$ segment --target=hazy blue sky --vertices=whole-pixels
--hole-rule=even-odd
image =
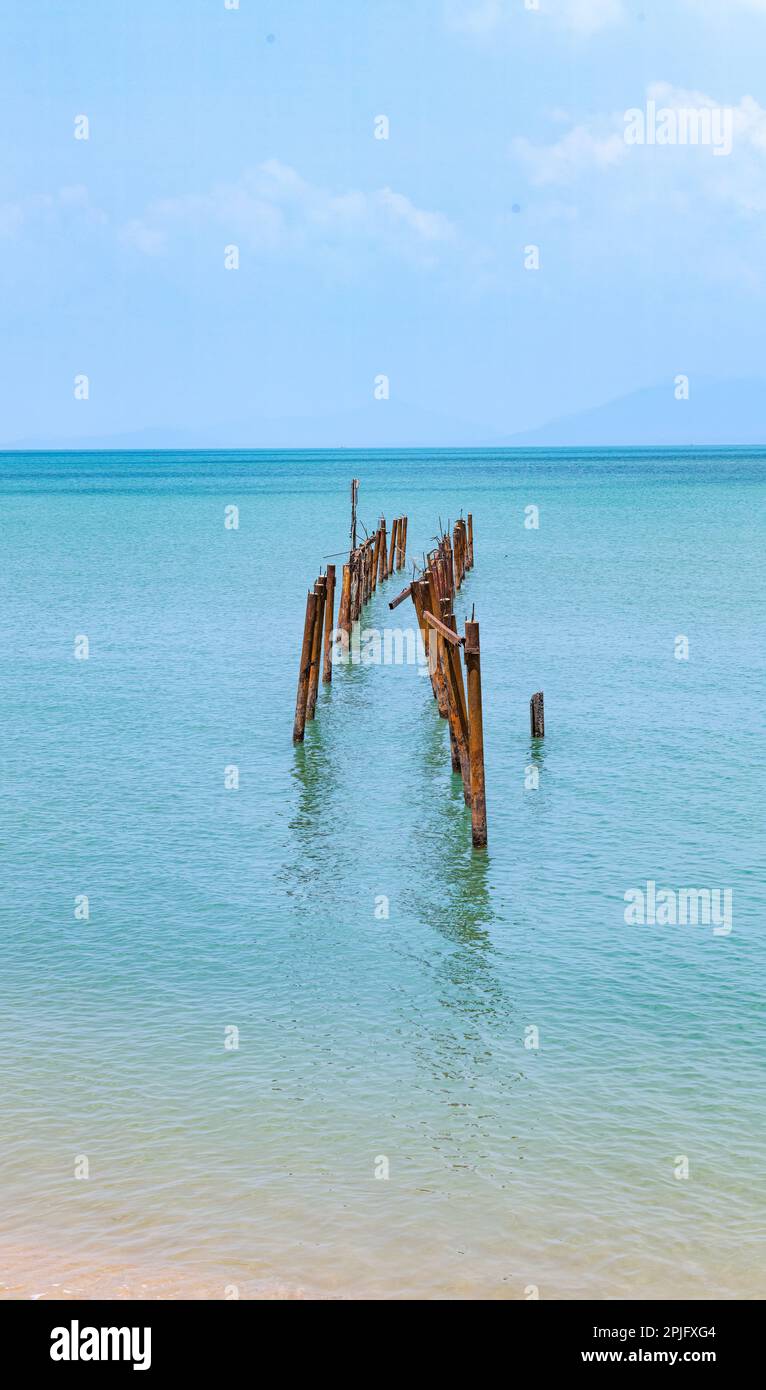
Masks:
[[[0,245],[4,318],[0,440],[100,435],[152,426],[207,427],[266,416],[321,415],[371,408],[374,376],[388,373],[393,400],[507,434],[674,377],[761,377],[766,299],[766,0],[541,0],[538,12],[518,0],[242,0],[234,11],[218,0],[38,0],[2,5]],[[659,104],[734,107],[734,149],[721,158],[710,147],[626,146],[624,111],[655,97]],[[75,374],[90,376],[90,400],[73,399]],[[524,247],[540,246],[540,271],[525,270]],[[240,270],[223,269],[227,244],[240,247]],[[74,139],[75,116],[89,117],[90,139]],[[390,139],[374,139],[374,118],[389,117]]]

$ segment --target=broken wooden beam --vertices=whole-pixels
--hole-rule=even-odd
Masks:
[[[413,586],[410,584],[398,595],[393,600],[389,602],[389,609],[393,610],[401,604],[407,598],[411,595]]]
[[[465,645],[466,638],[459,635],[448,627],[429,610],[424,613],[425,620],[431,627],[435,628],[444,639],[452,645],[457,647]]]

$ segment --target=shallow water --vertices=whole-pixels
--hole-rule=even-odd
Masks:
[[[3,561],[0,570],[3,922],[0,1121],[5,1293],[54,1295],[61,1267],[86,1297],[145,1288],[210,1297],[284,1295],[453,1298],[596,1297],[764,1297],[760,1255],[765,1200],[763,974],[765,455],[751,452],[404,452],[367,454],[2,455]],[[438,520],[473,511],[477,561],[456,604],[459,624],[475,602],[482,638],[489,851],[478,855],[428,681],[408,664],[337,668],[300,749],[290,737],[306,589],[328,557],[347,546],[349,478],[360,477],[360,519],[408,513],[411,556],[430,545]],[[733,889],[733,928],[626,926],[624,893],[652,879],[660,886]],[[411,626],[413,608],[386,606],[405,581],[393,577],[365,610],[363,627]],[[531,744],[527,701],[545,689],[546,739]],[[240,506],[239,530],[224,529],[224,506]],[[90,921],[74,918],[76,895],[89,895]],[[74,660],[75,635],[89,636],[89,660]],[[540,506],[540,530],[524,528],[527,505]],[[240,789],[225,790],[224,767],[238,765]],[[689,637],[689,660],[674,658],[676,636]],[[223,1046],[228,1027],[239,1028],[239,1050]],[[539,789],[524,789],[528,767],[538,767]]]

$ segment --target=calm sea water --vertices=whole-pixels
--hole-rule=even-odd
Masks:
[[[1,1284],[14,1293],[84,1292],[292,1293],[397,1297],[564,1297],[765,1296],[759,1257],[766,1205],[763,996],[765,456],[754,452],[411,452],[11,455],[1,457],[2,961],[0,1148],[3,1220]],[[305,591],[329,556],[347,546],[349,478],[356,475],[363,522],[407,512],[412,555],[429,546],[439,521],[473,510],[477,563],[457,601],[459,622],[474,603],[482,634],[489,852],[471,852],[469,819],[428,684],[407,664],[338,669],[300,749],[291,734]],[[624,893],[653,879],[659,887],[733,888],[733,932],[716,937],[710,927],[625,926]],[[530,744],[527,701],[545,689],[546,739]],[[364,626],[384,627],[396,578],[365,609]],[[240,506],[239,530],[224,529],[226,505]],[[90,920],[74,918],[78,894],[89,895]],[[74,659],[76,634],[90,640],[89,660]],[[225,766],[239,767],[239,790],[224,788]],[[539,530],[524,528],[527,505],[540,507]],[[689,639],[689,660],[673,655],[679,634]],[[524,789],[527,767],[538,767],[539,789]],[[409,603],[392,615],[398,627],[413,620]],[[223,1046],[229,1027],[239,1028],[239,1050]]]

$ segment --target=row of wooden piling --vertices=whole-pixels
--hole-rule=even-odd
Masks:
[[[461,776],[465,802],[471,809],[473,846],[481,848],[487,845],[487,823],[483,743],[483,726],[479,624],[473,619],[466,622],[464,636],[459,636],[454,611],[454,600],[474,562],[473,519],[470,512],[466,519],[459,518],[451,532],[440,533],[436,548],[426,555],[420,576],[390,603],[391,610],[411,596],[427,657],[433,693],[441,717],[448,721],[453,772]]]
[[[401,516],[393,520],[389,546],[386,519],[381,516],[377,530],[362,543],[351,549],[348,565],[343,565],[341,597],[338,618],[338,628],[350,638],[352,626],[359,618],[365,604],[370,600],[378,585],[396,571],[402,569],[406,564],[407,516]]]
[[[392,610],[411,596],[428,662],[432,690],[440,714],[448,723],[453,771],[461,777],[465,802],[471,809],[473,847],[482,848],[488,844],[483,741],[480,630],[473,614],[461,637],[458,632],[453,603],[474,563],[473,514],[468,513],[466,519],[459,517],[451,531],[440,531],[435,548],[423,556],[423,566],[413,565],[413,581],[388,604]],[[407,516],[395,517],[389,537],[385,518],[381,517],[376,531],[359,545],[356,540],[356,508],[358,480],[352,480],[352,542],[348,563],[343,565],[337,634],[333,626],[336,566],[329,564],[325,575],[320,574],[307,598],[293,734],[294,742],[303,742],[306,722],[314,719],[321,665],[324,682],[332,682],[333,646],[338,633],[347,637],[379,584],[407,564]],[[545,732],[543,691],[535,693],[530,700],[530,730],[532,738],[542,738]]]
[[[332,646],[334,599],[336,579],[336,565],[328,565],[326,575],[319,575],[312,590],[307,597],[293,735],[294,742],[303,741],[306,722],[314,719],[318,692],[320,664],[323,660],[323,681],[329,683],[332,678]]]
[[[307,598],[293,733],[293,742],[304,741],[306,723],[314,719],[318,692],[320,663],[323,669],[323,683],[332,681],[334,601],[336,578],[336,565],[328,565],[326,575],[319,575]],[[358,545],[353,543],[348,564],[343,566],[341,592],[338,614],[338,630],[345,633],[350,641],[352,625],[360,618],[363,607],[371,598],[378,585],[406,564],[407,516],[399,516],[392,523],[389,549],[386,518],[382,517],[374,534]],[[352,539],[356,540],[356,492],[358,480],[352,482]]]

